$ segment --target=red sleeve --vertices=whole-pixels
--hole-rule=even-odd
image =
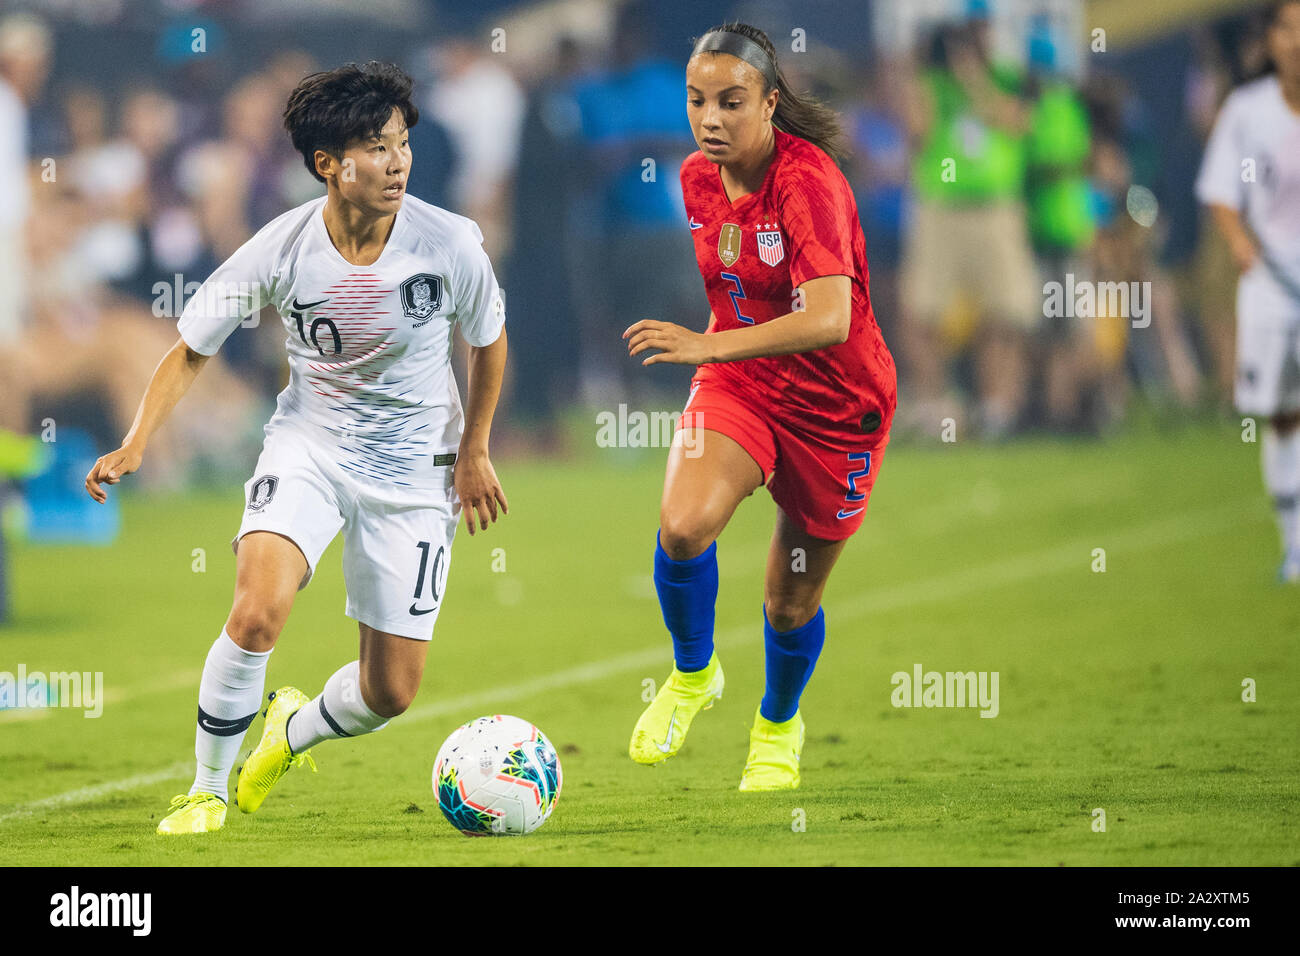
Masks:
[[[698,205],[698,199],[700,175],[699,170],[699,153],[690,155],[682,162],[679,177],[681,185],[684,205],[688,219],[692,217]]]
[[[792,286],[796,288],[810,279],[831,275],[854,276],[856,271],[852,243],[857,217],[855,203],[843,176],[829,176],[805,170],[803,176],[786,180],[781,211],[782,225],[789,241],[790,253],[789,271]]]

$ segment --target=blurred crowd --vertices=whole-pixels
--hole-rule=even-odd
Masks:
[[[1046,17],[1028,22],[1019,57],[999,57],[992,51],[988,4],[971,0],[963,15],[926,26],[910,54],[889,57],[842,51],[782,59],[787,76],[840,109],[853,151],[846,167],[866,234],[874,311],[901,368],[899,431],[938,436],[945,421],[993,439],[1030,429],[1098,433],[1121,421],[1135,389],[1160,405],[1219,408],[1231,391],[1232,263],[1207,228],[1190,263],[1168,263],[1169,229],[1154,188],[1191,188],[1162,178],[1150,114],[1126,77],[1093,66],[1067,73],[1060,32]],[[17,187],[0,191],[0,360],[3,383],[0,428],[35,434],[46,419],[79,421],[108,449],[126,432],[153,367],[172,342],[184,297],[264,222],[321,192],[280,128],[286,94],[307,72],[339,65],[293,46],[232,77],[204,68],[200,56],[121,74],[156,78],[113,85],[80,81],[76,69],[50,73],[61,25],[14,13],[0,20],[0,178]],[[558,30],[546,52],[522,65],[477,35],[444,39],[393,58],[416,78],[421,120],[412,132],[412,194],[478,220],[506,294],[513,356],[501,422],[519,442],[548,446],[565,411],[576,404],[680,406],[691,370],[629,361],[619,334],[640,317],[660,317],[702,330],[708,313],[681,204],[678,166],[694,148],[682,97],[685,40],[663,34],[648,2],[621,5],[601,43]],[[208,464],[236,457],[242,471],[287,372],[280,320],[269,313],[231,337],[155,441],[143,482],[172,483]],[[1204,137],[1231,83],[1252,71],[1252,37],[1239,17],[1200,30],[1192,67],[1167,82],[1185,86],[1186,123]],[[1126,314],[1052,315],[1045,305],[1045,283],[1149,282],[1149,327]]]
[[[1179,411],[1227,408],[1231,397],[1235,274],[1227,251],[1213,229],[1198,229],[1198,256],[1182,264],[1168,250],[1171,226],[1152,187],[1185,200],[1191,180],[1162,167],[1158,128],[1128,76],[1097,66],[1076,77],[1066,72],[1060,33],[1044,14],[1029,17],[1020,59],[994,55],[988,2],[969,0],[965,18],[939,24],[923,36],[908,63],[880,62],[864,78],[860,103],[849,109],[856,147],[850,178],[857,188],[872,277],[872,298],[887,339],[901,359],[899,429],[930,434],[968,430],[991,440],[1029,429],[1100,435],[1122,421],[1135,389],[1154,405]],[[1246,15],[1201,27],[1191,68],[1164,74],[1165,85],[1186,84],[1187,123],[1202,146],[1221,102],[1235,83],[1259,71],[1262,33]]]

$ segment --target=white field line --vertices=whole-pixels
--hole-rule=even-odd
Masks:
[[[0,822],[5,822],[16,817],[29,815],[36,811],[84,803],[91,803],[111,794],[176,779],[186,778],[194,773],[194,760],[176,763],[163,769],[106,783],[79,788],[17,806],[1,815]]]
[[[1101,532],[1063,544],[925,580],[874,589],[835,605],[830,625],[876,613],[962,597],[969,594],[1075,569],[1080,575],[1091,573],[1091,548],[1105,547],[1110,566],[1121,556],[1157,546],[1165,546],[1240,525],[1242,512],[1252,501],[1245,499],[1228,506],[1163,518],[1152,523],[1119,531]],[[450,698],[410,710],[400,718],[402,726],[449,715],[470,712],[500,712],[503,703],[581,684],[593,683],[621,673],[670,665],[669,643],[665,640],[657,646],[558,671],[534,679]],[[193,761],[184,761],[156,771],[68,791],[15,806],[0,814],[0,824],[41,810],[93,802],[106,795],[188,777],[193,771]],[[759,642],[762,630],[750,623],[717,632],[716,644],[734,647]]]

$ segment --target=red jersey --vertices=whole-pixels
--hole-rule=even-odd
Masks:
[[[845,178],[828,154],[807,141],[775,129],[775,153],[760,189],[733,202],[728,200],[718,167],[697,150],[682,163],[681,181],[698,263],[716,321],[713,332],[762,323],[795,310],[795,288],[820,276],[845,275],[852,279],[850,332],[846,342],[810,352],[700,365],[695,378],[748,393],[784,420],[814,431],[870,431],[891,421],[896,402],[896,374],[893,359],[880,334],[869,299],[865,242],[854,197]]]

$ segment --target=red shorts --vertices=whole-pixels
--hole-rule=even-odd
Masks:
[[[846,540],[860,527],[889,437],[892,409],[880,427],[868,434],[846,432],[842,429],[811,430],[779,420],[768,408],[714,381],[697,382],[678,422],[678,428],[698,428],[720,433],[736,441],[758,463],[771,496],[788,517],[812,537],[827,540]]]

